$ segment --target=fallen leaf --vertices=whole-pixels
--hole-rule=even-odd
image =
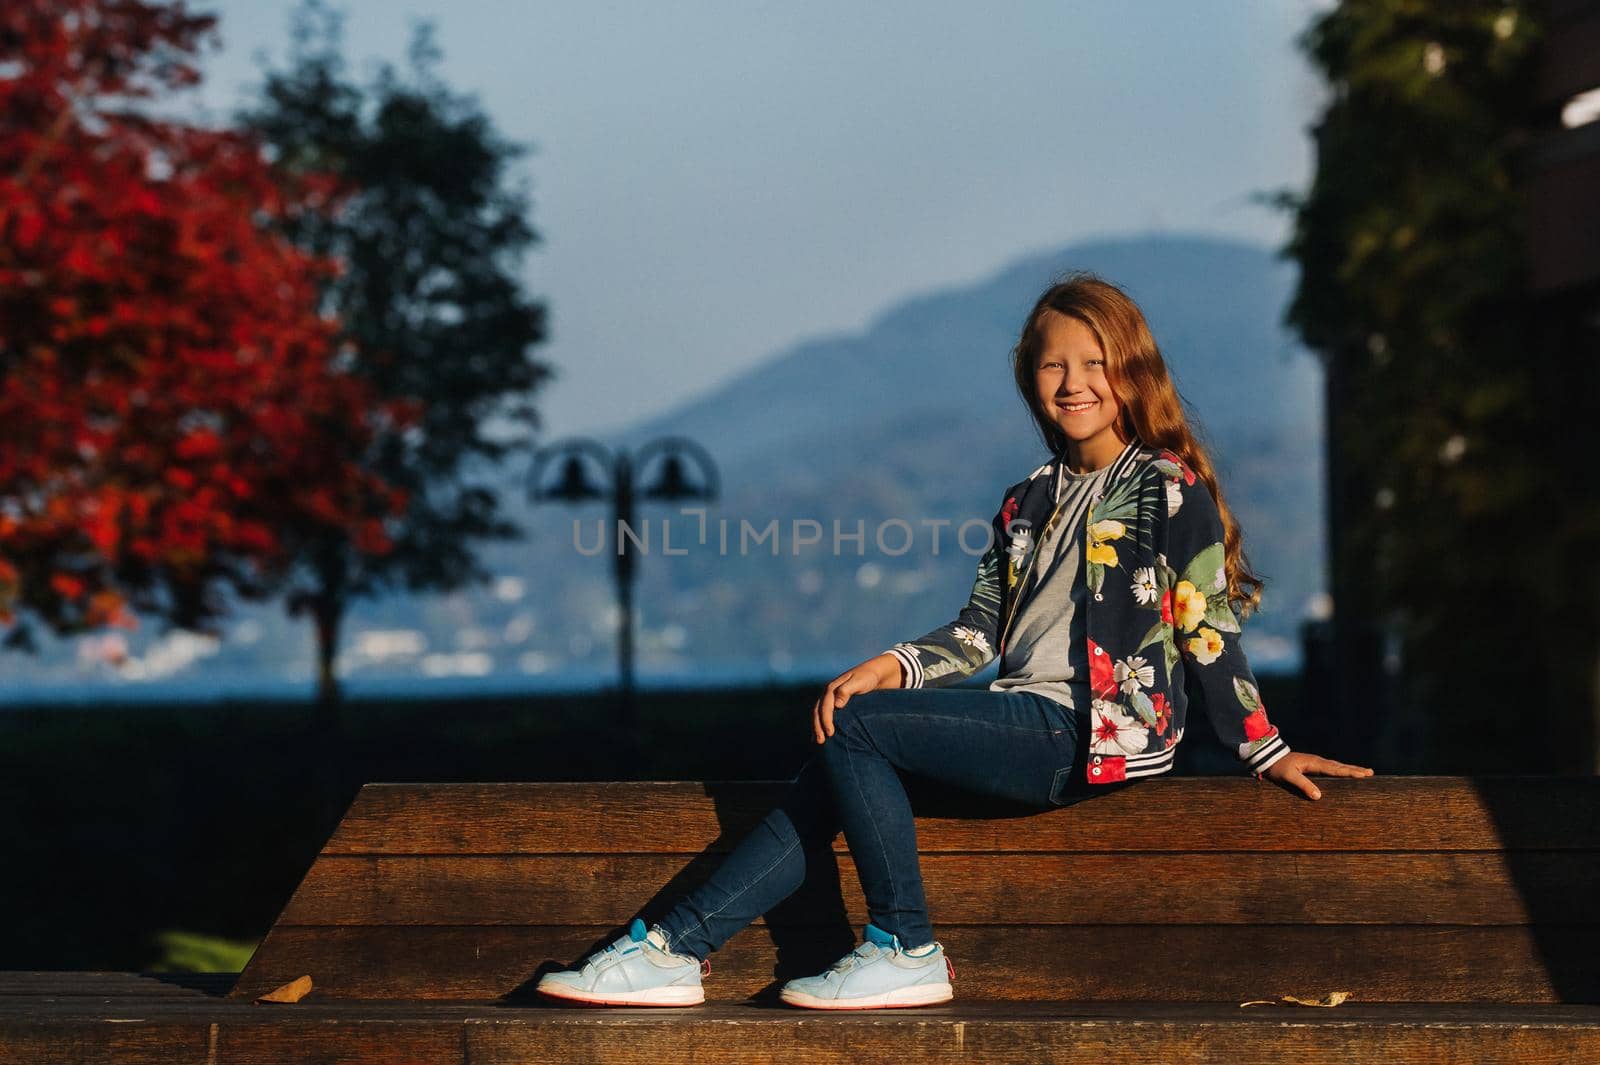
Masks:
[[[302,975],[294,980],[258,997],[254,1001],[258,1003],[268,1002],[277,1003],[292,1003],[300,1001],[304,996],[312,990],[313,985],[312,978],[308,975]]]
[[[1282,996],[1285,1002],[1306,1006],[1321,1007],[1335,1007],[1350,998],[1350,991],[1333,991],[1322,999],[1304,999],[1290,995]]]
[[[1334,1007],[1348,1000],[1351,995],[1350,991],[1333,991],[1322,999],[1306,999],[1291,995],[1283,995],[1280,1000],[1251,1000],[1239,1003],[1240,1008],[1258,1005],[1292,1004],[1316,1007]]]
[[[1297,1006],[1335,1006],[1351,996],[1349,991],[1328,991],[1326,998],[1296,998],[1292,995],[1283,996],[1284,1003],[1293,1003]]]

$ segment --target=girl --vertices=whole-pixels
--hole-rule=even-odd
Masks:
[[[1012,354],[1016,385],[1054,458],[1005,493],[967,605],[953,622],[856,665],[829,682],[813,707],[814,738],[820,747],[775,808],[707,880],[649,930],[636,918],[627,933],[573,970],[545,975],[538,989],[555,998],[620,1005],[688,1005],[702,1002],[703,958],[802,884],[807,852],[824,851],[842,828],[869,909],[864,942],[822,974],[788,981],[779,996],[791,1005],[825,1009],[900,1007],[948,1001],[952,970],[930,926],[919,868],[913,816],[899,773],[918,773],[962,788],[1046,808],[1065,805],[1169,771],[1186,724],[1186,680],[1198,691],[1215,732],[1251,772],[1320,798],[1307,773],[1365,778],[1372,770],[1290,750],[1270,721],[1239,641],[1239,621],[1259,604],[1261,581],[1251,572],[1209,460],[1192,435],[1173,384],[1140,310],[1120,289],[1090,274],[1075,274],[1047,289],[1030,312]],[[948,689],[999,656],[1000,676],[986,689]]]

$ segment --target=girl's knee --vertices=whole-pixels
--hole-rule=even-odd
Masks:
[[[843,707],[836,708],[835,713],[836,728],[841,715],[856,720],[886,712],[892,708],[894,690],[877,690],[853,695]]]
[[[824,750],[843,736],[853,744],[864,740],[871,720],[885,711],[889,701],[882,690],[853,695],[846,704],[835,709],[833,717],[834,734],[824,745]]]

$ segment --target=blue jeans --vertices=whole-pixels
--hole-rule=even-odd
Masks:
[[[1093,793],[1084,782],[1082,736],[1088,716],[1034,693],[944,688],[884,689],[854,696],[834,716],[835,732],[801,770],[781,802],[734,849],[703,884],[685,897],[658,922],[672,951],[702,959],[799,888],[805,878],[808,855],[826,851],[842,828],[866,898],[869,920],[913,949],[933,941],[920,870],[913,812],[899,772],[922,775],[970,792],[1043,808],[1071,804]]]

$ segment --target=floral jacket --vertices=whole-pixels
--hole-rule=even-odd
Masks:
[[[1290,751],[1267,716],[1255,678],[1241,647],[1238,613],[1226,595],[1222,522],[1212,493],[1176,453],[1134,441],[1114,463],[1101,492],[1094,495],[1079,534],[1090,598],[1085,607],[1092,700],[1087,784],[1102,784],[1168,772],[1184,733],[1190,673],[1217,735],[1257,775]],[[953,622],[889,649],[902,665],[905,687],[953,685],[1001,655],[1039,544],[1058,515],[1054,488],[1060,456],[1009,489],[993,523],[994,541],[979,563],[969,602]]]

